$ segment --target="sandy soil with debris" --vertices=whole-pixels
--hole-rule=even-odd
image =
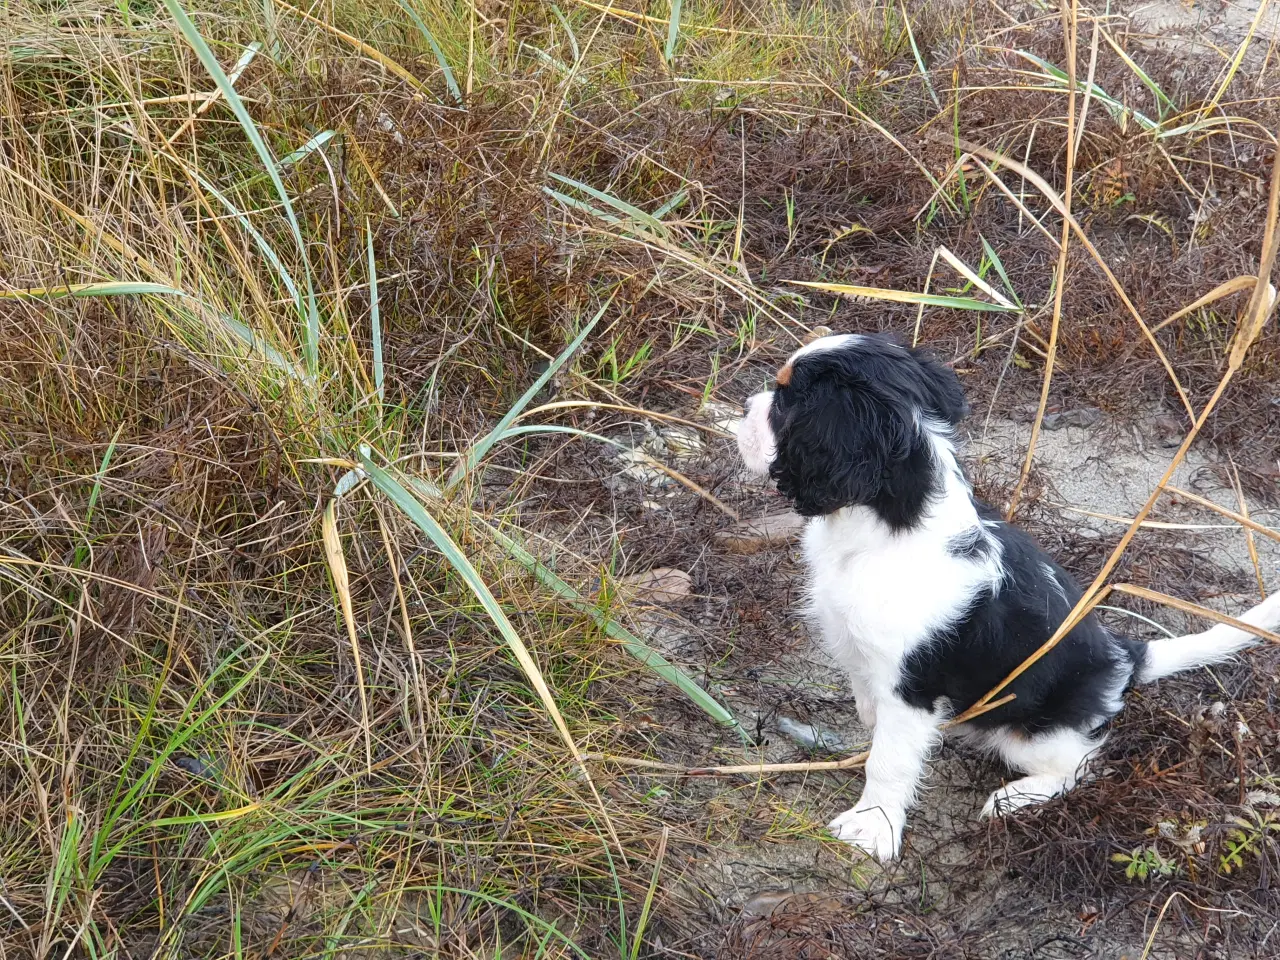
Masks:
[[[1280,38],[1280,8],[1268,2],[1264,5],[1262,0],[1247,0],[1220,2],[1184,2],[1180,0],[1156,0],[1130,4],[1125,7],[1133,33],[1148,35],[1146,43],[1173,50],[1192,52],[1209,45],[1233,52],[1251,33],[1261,40]],[[1246,56],[1262,59],[1275,52],[1264,42],[1246,52]]]

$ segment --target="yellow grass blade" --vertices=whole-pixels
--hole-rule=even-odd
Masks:
[[[1230,295],[1252,289],[1256,283],[1257,277],[1246,275],[1234,278],[1219,285],[1189,305],[1184,307],[1151,328],[1154,333],[1174,323],[1178,320],[1218,300]]]
[[[902,303],[975,311],[1006,312],[1017,312],[1018,308],[1006,302],[994,304],[966,297],[938,295],[892,289],[833,283],[806,281],[784,281],[790,284],[846,296],[867,298]]]
[[[352,650],[361,707],[367,769],[372,769],[372,751],[370,722],[362,661],[355,624],[347,567],[336,520],[336,500],[331,499],[324,512],[322,522],[322,533],[325,552],[342,612]]]
[[[275,0],[276,5],[312,23],[351,46],[363,55],[381,66],[389,72],[405,81],[418,91],[429,93],[429,88],[405,68],[375,48],[353,36],[310,14],[281,0]]]

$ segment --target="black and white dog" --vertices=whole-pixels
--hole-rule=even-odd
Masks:
[[[776,389],[750,397],[738,435],[740,452],[749,470],[770,476],[808,522],[802,543],[809,574],[809,611],[833,655],[848,672],[861,720],[874,731],[862,795],[856,805],[829,824],[833,835],[884,860],[898,855],[903,828],[941,724],[982,697],[1052,635],[1082,595],[1075,581],[1026,535],[974,498],[954,452],[953,433],[968,409],[955,372],[920,353],[879,336],[839,335],[820,338],[796,351],[776,375]],[[1113,635],[1092,614],[1007,688],[1015,700],[954,728],[1025,775],[991,794],[982,813],[988,816],[1045,800],[1073,788],[1102,741],[1102,727],[1121,710],[1129,686],[1221,660],[1256,642],[1250,634],[1221,624],[1203,633],[1145,643]],[[1240,618],[1267,630],[1280,625],[1280,591]]]

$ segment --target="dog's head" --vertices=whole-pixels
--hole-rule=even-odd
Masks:
[[[807,516],[825,515],[847,506],[870,506],[895,530],[913,525],[938,482],[934,443],[949,434],[968,411],[956,373],[925,355],[879,335],[836,335],[822,337],[798,349],[777,373],[775,389],[749,397],[738,438],[740,452],[748,469],[773,478],[782,494],[792,500],[798,513]]]

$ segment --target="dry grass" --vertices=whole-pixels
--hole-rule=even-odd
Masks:
[[[620,655],[643,652],[588,587],[617,544],[547,541],[525,504],[542,470],[589,462],[590,435],[651,413],[677,417],[787,349],[816,324],[917,334],[963,369],[975,395],[1088,397],[1119,407],[1130,397],[1182,396],[1214,440],[1252,437],[1245,477],[1274,464],[1280,413],[1268,400],[1280,349],[1248,277],[1271,269],[1264,220],[1279,109],[1246,67],[1213,84],[1072,5],[1090,88],[1073,68],[1065,84],[1016,51],[1063,63],[1058,17],[972,6],[683,3],[674,30],[666,7],[377,0],[310,8],[216,0],[193,9],[123,2],[11,3],[0,16],[0,619],[3,623],[5,804],[0,812],[0,944],[15,956],[294,956],[394,952],[455,956],[646,956],[680,909],[674,857],[654,802],[575,752],[638,757],[653,745],[637,716],[679,676]],[[746,761],[708,696],[689,721]],[[564,403],[544,406],[537,371],[582,333],[582,346],[545,387]],[[522,427],[576,428],[579,433],[489,433],[524,402]],[[782,281],[858,287],[861,298],[833,302]],[[525,539],[565,580],[529,563],[495,528]],[[557,503],[585,518],[596,494],[565,486]],[[714,510],[716,478],[682,477]],[[1018,309],[984,312],[992,292]],[[1145,81],[1116,49],[1143,60]],[[1236,301],[1204,298],[1222,283]],[[490,469],[454,470],[483,456]]]

